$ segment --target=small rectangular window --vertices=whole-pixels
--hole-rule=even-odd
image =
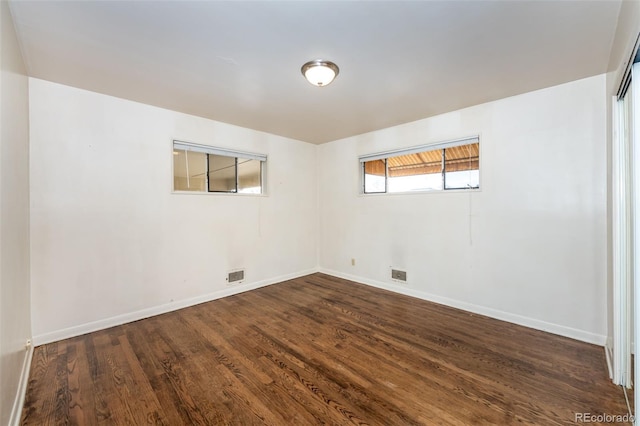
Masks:
[[[374,193],[391,193],[461,189],[479,189],[479,137],[473,137],[452,141],[360,157],[362,165],[363,193],[367,194]]]
[[[217,148],[204,145],[192,144],[178,141],[174,141],[173,147],[174,175],[174,191],[184,191],[218,193],[230,193],[263,194],[263,166],[266,161],[266,155],[246,153]]]

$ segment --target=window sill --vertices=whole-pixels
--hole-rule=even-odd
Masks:
[[[260,194],[246,193],[235,193],[215,192],[193,191],[173,191],[172,189],[171,194],[174,195],[183,195],[216,196],[239,197],[268,197],[268,194],[264,193]]]
[[[392,196],[416,195],[437,194],[447,194],[454,193],[458,194],[465,193],[478,193],[482,192],[482,188],[474,188],[472,189],[451,189],[447,190],[415,191],[398,192],[382,193],[366,193],[360,192],[357,196],[364,197],[369,197]]]

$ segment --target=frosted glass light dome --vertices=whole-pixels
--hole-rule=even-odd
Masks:
[[[320,60],[316,60],[305,63],[301,68],[301,72],[310,83],[316,86],[321,87],[325,86],[331,83],[339,73],[339,68],[333,62]]]

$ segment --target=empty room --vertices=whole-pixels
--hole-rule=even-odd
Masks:
[[[579,1],[77,1],[0,0],[0,425],[264,425],[360,424],[381,425],[635,424],[637,362],[633,355],[640,331],[635,319],[640,300],[640,168],[640,2],[624,0]]]

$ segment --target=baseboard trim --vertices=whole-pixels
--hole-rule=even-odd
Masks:
[[[25,355],[21,372],[19,384],[9,420],[9,426],[18,426],[20,422],[25,400],[31,364],[33,356],[34,346],[32,345],[25,351]]]
[[[453,299],[424,292],[389,283],[382,282],[340,272],[320,267],[319,272],[329,275],[349,280],[425,300],[482,315],[550,333],[601,346],[605,346],[606,340],[606,336],[543,321],[524,316]]]
[[[325,268],[319,267],[252,283],[243,284],[196,297],[157,306],[109,318],[34,336],[33,344],[37,346],[73,337],[135,321],[237,294],[319,272],[360,283],[456,308],[535,329],[601,346],[606,346],[606,336],[543,321],[520,315],[473,304],[412,289],[390,283],[386,283]]]
[[[33,337],[33,344],[37,346],[93,332],[162,314],[218,299],[245,292],[277,283],[297,278],[318,272],[318,268],[314,268],[280,276],[252,283],[246,283],[192,298],[177,301],[141,310],[104,319],[83,324],[51,332],[40,334]]]

